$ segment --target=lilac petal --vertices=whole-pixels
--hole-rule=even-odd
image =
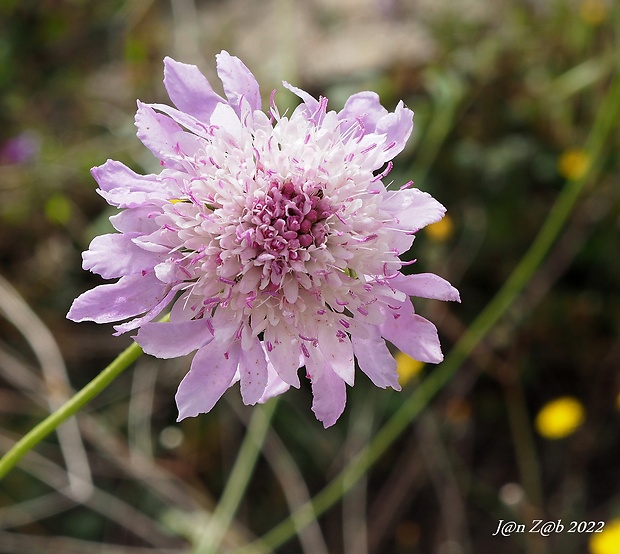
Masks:
[[[287,391],[290,387],[290,385],[281,379],[271,363],[268,360],[267,365],[268,378],[267,385],[261,397],[258,402],[260,403],[264,403],[270,399]]]
[[[373,283],[373,292],[376,297],[380,297],[386,303],[392,305],[399,304],[407,300],[407,295],[393,287],[389,284],[389,280],[393,277],[390,276],[387,280],[381,277],[382,281],[378,283]],[[362,335],[357,332],[357,329],[354,333],[361,337]]]
[[[132,241],[139,233],[125,234],[114,233],[95,237],[91,243],[88,250],[82,254],[83,262],[83,269],[91,271],[100,275],[106,279],[110,279],[145,272],[153,269],[154,265],[160,261],[160,256],[142,249],[135,245]]]
[[[300,359],[299,346],[295,340],[285,332],[276,333],[277,329],[272,327],[268,327],[265,332],[265,343],[269,345],[267,354],[269,359],[280,378],[290,385],[296,388],[300,387],[298,372],[300,365]]]
[[[98,323],[106,323],[123,320],[145,312],[156,306],[168,293],[169,288],[157,279],[152,271],[144,275],[140,274],[122,277],[117,283],[101,285],[84,293],[75,299],[67,316],[71,320],[78,322],[85,321],[94,321]]]
[[[213,340],[213,336],[208,328],[207,319],[196,319],[177,323],[167,322],[156,322],[143,325],[134,339],[145,352],[158,358],[168,359],[186,355],[204,346]]]
[[[187,417],[194,417],[200,414],[209,412],[234,381],[241,348],[239,342],[229,343],[223,343],[212,341],[197,352],[192,362],[190,370],[180,383],[175,397],[179,413],[177,422]]]
[[[283,86],[289,90],[302,99],[307,109],[307,113],[310,115],[316,112],[319,108],[319,101],[313,97],[313,96],[299,88],[292,85],[285,81],[283,81]]]
[[[414,188],[390,192],[386,194],[382,207],[394,215],[395,220],[392,224],[397,228],[406,231],[415,232],[429,224],[434,223],[442,219],[446,211],[445,207],[436,200],[429,194]]]
[[[105,164],[91,169],[91,174],[100,187],[98,191],[106,200],[109,204],[122,208],[130,208],[139,207],[146,204],[154,204],[156,200],[167,198],[167,187],[162,184],[155,175],[138,175],[119,161],[107,160]]]
[[[153,103],[145,105],[166,115],[177,123],[198,136],[204,138],[209,138],[208,125],[202,122],[193,116],[164,104]]]
[[[153,212],[153,206],[144,206],[146,207],[135,208],[122,210],[117,214],[109,218],[110,222],[117,231],[124,233],[137,233],[141,235],[154,233],[159,227],[153,217],[149,217]]]
[[[172,160],[178,158],[177,148],[177,135],[182,132],[181,127],[175,122],[167,116],[157,113],[148,105],[138,102],[138,109],[135,118],[135,124],[137,128],[137,136],[146,147],[157,157],[162,160]]]
[[[164,57],[164,85],[170,98],[178,109],[204,122],[208,122],[215,106],[219,103],[224,101],[219,95],[214,92],[209,82],[197,66],[178,62],[169,57]]]
[[[322,325],[318,331],[318,338],[321,352],[327,365],[342,379],[352,387],[354,383],[354,372],[355,368],[353,350],[351,342],[344,332],[342,337],[338,337],[336,333],[338,330],[330,326]]]
[[[398,381],[397,364],[394,358],[387,347],[378,327],[373,325],[368,325],[369,338],[362,338],[352,335],[352,341],[354,352],[361,370],[369,377],[373,384],[381,388],[385,388],[390,387],[400,392],[401,387]]]
[[[166,240],[166,235],[168,231],[165,227],[160,227],[155,231],[148,235],[141,235],[134,238],[133,240],[136,245],[144,250],[163,255],[175,255],[171,251],[172,247]]]
[[[117,336],[140,327],[145,324],[149,323],[160,314],[163,309],[170,303],[176,294],[176,289],[170,289],[168,293],[157,305],[152,308],[145,314],[140,317],[132,319],[122,324],[114,325],[115,332],[114,335]]]
[[[232,309],[225,309],[221,307],[216,310],[216,311],[212,319],[212,323],[214,330],[216,340],[223,342],[227,342],[232,341],[235,334],[239,327],[241,314]]]
[[[410,296],[441,300],[446,301],[453,301],[460,302],[459,291],[446,280],[434,274],[428,273],[420,273],[422,274],[405,275],[399,274],[389,280],[390,284],[395,288]]]
[[[319,378],[325,367],[329,368],[326,363],[323,355],[318,348],[316,343],[309,343],[307,342],[304,344],[305,348],[303,351],[305,354],[302,361],[305,365],[305,371],[306,377],[312,381]]]
[[[388,111],[381,105],[379,95],[374,92],[368,91],[364,91],[351,95],[346,102],[343,109],[338,114],[338,119],[345,122],[343,132],[357,121],[362,122],[363,128],[363,134],[373,133],[379,120],[388,114]]]
[[[396,251],[398,255],[400,255],[410,250],[415,239],[415,235],[407,233],[396,233],[391,237],[390,246]]]
[[[225,133],[227,133],[236,140],[241,139],[242,129],[242,125],[238,115],[232,107],[226,104],[219,104],[215,109],[211,117],[212,124],[220,128],[218,133],[221,137]]]
[[[418,315],[413,313],[413,305],[407,300],[401,304],[396,317],[389,313],[386,320],[381,326],[381,335],[393,344],[400,350],[418,361],[429,363],[440,363],[443,359],[436,327],[429,321]]]
[[[188,321],[195,318],[201,306],[205,296],[200,296],[192,294],[191,289],[181,294],[172,306],[170,312],[170,322],[179,322]]]
[[[239,368],[240,376],[240,389],[244,404],[249,405],[253,405],[257,403],[263,395],[267,385],[268,379],[267,360],[261,344],[258,338],[255,338],[250,349],[246,351],[242,350],[240,356]]]
[[[178,265],[175,262],[175,260],[169,259],[159,264],[157,264],[154,268],[157,278],[163,282],[171,284],[176,284],[183,279],[178,277],[179,271]]]
[[[322,422],[325,428],[332,426],[338,419],[344,410],[346,402],[346,386],[344,381],[332,371],[329,367],[325,367],[323,371],[316,377],[312,379],[312,386],[313,398],[312,409],[318,420]]]
[[[241,98],[245,99],[253,110],[260,110],[262,104],[258,82],[250,71],[240,59],[223,50],[221,53],[216,56],[217,64],[217,72],[223,84],[224,90],[230,104],[239,116],[241,114]]]
[[[413,112],[409,109],[405,107],[402,101],[400,101],[394,112],[387,114],[377,122],[375,133],[386,135],[385,146],[383,157],[379,157],[381,164],[392,159],[403,150],[413,130]]]

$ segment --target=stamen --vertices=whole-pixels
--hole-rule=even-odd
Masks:
[[[303,335],[299,334],[298,336],[303,340],[310,342],[311,342],[314,347],[317,347],[318,345],[318,339],[316,338],[307,337]]]
[[[354,237],[354,241],[355,240],[361,243],[365,243],[373,240],[377,238],[378,238],[378,234],[374,233],[375,234],[366,235],[368,236],[362,238]]]
[[[378,144],[374,143],[373,144],[369,146],[360,152],[363,154],[365,154],[371,151],[378,146],[376,145]]]
[[[359,125],[360,134],[358,138],[357,143],[359,144],[366,134],[365,126],[361,118],[362,117],[357,117],[356,120]]]
[[[280,119],[280,115],[277,107],[275,103],[275,99],[276,89],[273,89],[270,95],[270,123],[273,124],[274,119],[278,120]]]
[[[340,212],[335,212],[336,217],[345,225],[347,225],[347,223],[344,219],[339,213]]]
[[[310,358],[310,354],[305,344],[301,342],[300,346],[304,356],[309,359]]]
[[[385,170],[374,177],[370,182],[373,183],[379,180],[384,178],[391,171],[393,167],[393,163],[390,161],[388,161],[387,166]]]
[[[319,96],[319,105],[315,111],[310,118],[310,120],[315,122],[317,125],[321,124],[323,120],[326,113],[328,100],[326,97]]]

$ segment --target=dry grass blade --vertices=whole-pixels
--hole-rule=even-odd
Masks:
[[[172,542],[178,544],[178,540],[171,537],[162,530],[159,523],[119,498],[94,486],[92,493],[83,504],[114,522],[145,542],[154,546],[171,546]],[[32,450],[23,460],[21,467],[26,471],[56,490],[70,498],[72,497],[64,469]],[[8,450],[12,445],[14,441],[5,435],[0,435],[0,450]]]
[[[56,411],[70,396],[71,390],[65,365],[61,352],[51,332],[36,315],[9,282],[0,276],[0,309],[8,320],[15,326],[29,343],[40,365],[46,384],[50,412]],[[92,492],[92,480],[89,465],[76,420],[72,418],[56,431],[68,471],[72,495],[79,501],[86,500]]]
[[[298,508],[307,503],[311,498],[301,471],[276,433],[272,431],[266,438],[264,453],[265,458],[272,468],[281,486],[291,513],[295,514]],[[328,550],[319,525],[316,520],[306,526],[298,525],[298,537],[302,547],[302,551],[306,554],[328,554]]]
[[[52,492],[35,498],[6,507],[0,508],[0,529],[7,529],[22,526],[65,511],[75,506],[75,502],[71,499],[59,492]]]
[[[152,431],[151,422],[153,411],[153,403],[157,373],[157,365],[147,358],[138,362],[133,373],[132,386],[129,402],[128,421],[128,444],[130,448],[130,453],[133,457],[138,452],[149,459],[153,457]]]
[[[446,538],[443,548],[449,548],[453,545],[459,545],[459,552],[466,554],[472,554],[471,543],[466,519],[467,515],[464,498],[445,446],[442,441],[437,423],[433,414],[429,412],[422,420],[419,428],[420,444],[425,445],[420,451],[421,456],[425,463],[429,478],[434,487],[443,518]]]
[[[274,475],[279,482],[290,512],[293,516],[299,508],[311,500],[311,496],[305,482],[302,472],[292,456],[273,428],[266,436],[263,451],[265,459],[272,469]],[[315,520],[307,525],[299,523],[297,527],[297,534],[304,554],[330,554],[318,522]],[[238,404],[234,402],[229,402],[230,406],[241,421],[247,426],[248,422]]]
[[[40,554],[44,552],[48,554],[100,554],[104,552],[108,554],[184,554],[184,550],[178,549],[160,548],[156,549],[116,545],[107,543],[93,542],[66,537],[36,536],[0,531],[0,543],[5,554]]]

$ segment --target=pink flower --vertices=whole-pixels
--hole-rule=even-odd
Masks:
[[[125,322],[115,326],[117,334],[138,329],[135,339],[145,352],[161,358],[171,358],[197,351],[176,395],[180,419],[209,411],[228,388],[239,380],[243,402],[254,405],[300,384],[299,369],[304,366],[313,391],[313,411],[326,427],[334,424],[345,408],[347,385],[354,385],[355,361],[376,386],[400,390],[395,362],[384,340],[422,362],[439,363],[442,355],[435,325],[415,313],[409,296],[459,301],[458,291],[436,274],[401,275],[400,255],[411,247],[415,231],[442,218],[446,209],[428,194],[407,186],[389,192],[382,181],[392,167],[391,159],[402,151],[413,127],[412,112],[401,103],[389,113],[372,91],[351,95],[341,112],[327,111],[327,98],[317,99],[287,83],[283,85],[303,100],[289,117],[279,114],[272,97],[269,114],[262,112],[257,80],[239,59],[223,52],[217,56],[217,67],[227,99],[216,94],[197,67],[165,58],[165,85],[174,106],[138,103],[136,119],[139,138],[161,162],[161,173],[142,176],[112,159],[91,171],[106,202],[123,210],[110,221],[119,232],[95,238],[83,256],[83,267],[117,283],[98,286],[76,298],[67,317],[75,321]],[[170,304],[170,322],[152,322]]]

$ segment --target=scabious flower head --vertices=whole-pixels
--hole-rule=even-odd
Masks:
[[[288,83],[283,84],[303,101],[289,116],[279,114],[272,94],[268,113],[261,111],[261,97],[255,77],[239,59],[223,52],[217,56],[217,69],[227,98],[217,95],[197,67],[165,58],[164,84],[174,106],[138,103],[136,122],[140,139],[160,161],[160,174],[140,175],[112,159],[91,171],[106,202],[123,210],[110,220],[118,232],[96,237],[83,255],[83,267],[118,282],[98,286],[76,298],[67,317],[76,321],[117,322],[116,333],[138,330],[135,340],[148,354],[167,359],[197,351],[176,396],[180,419],[209,411],[228,388],[239,380],[243,402],[254,405],[300,384],[299,369],[303,367],[313,389],[313,411],[326,427],[334,424],[345,408],[346,385],[354,385],[355,361],[376,386],[400,390],[395,362],[385,340],[419,361],[436,363],[443,359],[435,326],[415,313],[409,295],[446,300],[458,300],[458,291],[436,274],[402,275],[400,255],[411,247],[415,231],[442,218],[446,209],[427,193],[408,186],[390,192],[382,181],[413,130],[412,113],[401,101],[391,113],[382,107],[376,94],[364,91],[350,97],[341,111],[328,111],[326,98],[317,99]],[[152,321],[170,305],[169,322]]]

